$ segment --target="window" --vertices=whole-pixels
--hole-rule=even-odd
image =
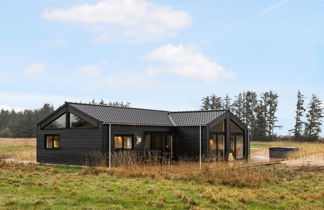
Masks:
[[[211,152],[215,153],[216,151],[216,145],[217,147],[216,142],[216,135],[212,135],[210,139],[209,138],[209,142],[210,152]]]
[[[224,126],[224,122],[226,121],[223,121],[219,123],[214,126],[210,129],[210,131],[219,132],[224,132],[225,131]]]
[[[45,138],[45,148],[48,149],[59,149],[60,147],[60,136],[58,135],[46,135]]]
[[[218,157],[216,157],[220,160],[224,159],[225,150],[224,149],[225,136],[223,135],[217,135],[217,144],[218,142],[217,146],[218,152],[217,150]]]
[[[126,137],[124,137],[123,140],[123,145],[124,149],[132,149],[132,137],[128,136]]]
[[[231,121],[230,125],[231,123],[230,127],[231,125],[231,132],[236,132],[234,133],[240,132],[241,133],[244,131],[239,127],[235,124],[235,123]]]
[[[135,139],[135,143],[134,141],[135,145],[140,145],[142,142],[142,136],[136,136]]]
[[[45,127],[47,129],[57,129],[66,128],[66,114],[64,114],[62,115],[55,120]]]
[[[243,148],[244,150],[244,144],[243,137],[242,135],[238,135],[237,137],[236,135],[236,159],[242,159],[244,157],[244,153]]]
[[[117,149],[132,149],[133,147],[133,140],[132,136],[114,136],[114,148]]]
[[[70,128],[93,128],[97,127],[93,125],[85,120],[84,120],[77,116],[71,113],[70,114]]]

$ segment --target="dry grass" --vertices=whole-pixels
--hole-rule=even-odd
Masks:
[[[176,172],[172,170],[165,170],[165,168],[161,168],[152,166],[147,166],[145,167],[138,167],[126,168],[120,167],[116,168],[98,167],[86,167],[81,171],[80,175],[91,175],[108,174],[116,177],[123,178],[145,178],[161,180],[161,179],[174,180],[180,180],[194,182],[198,184],[217,185],[226,185],[236,187],[246,187],[255,188],[271,182],[275,182],[277,178],[276,170],[272,168],[271,170],[266,170],[261,167],[239,168],[227,167],[216,169],[211,170],[207,168],[203,170],[197,171],[193,171],[188,168],[180,167],[185,170],[181,172]]]
[[[143,161],[138,154],[130,152],[119,152],[113,154],[113,167],[111,168],[106,167],[106,162],[107,158],[105,154],[95,153],[91,155],[93,161],[90,167],[88,166],[84,168],[80,174],[83,175],[98,175],[103,173],[118,177],[129,178],[138,178],[161,179],[193,181],[199,184],[204,184],[215,185],[220,184],[238,187],[258,187],[265,183],[276,181],[275,171],[267,170],[257,167],[247,167],[247,161],[203,163],[200,170],[200,164],[196,162],[184,161],[175,162],[169,165],[154,162],[149,164]]]
[[[0,138],[0,159],[7,159],[22,160],[35,161],[36,159],[36,139],[34,138]]]

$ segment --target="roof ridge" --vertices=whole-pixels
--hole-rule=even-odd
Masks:
[[[172,114],[173,113],[187,113],[202,112],[219,112],[224,111],[222,112],[230,111],[227,109],[221,109],[217,110],[199,110],[185,111],[176,111],[168,112]]]
[[[114,108],[129,109],[143,110],[150,111],[154,111],[163,112],[170,113],[170,111],[165,110],[149,109],[144,108],[130,107],[125,107],[115,106],[103,104],[92,104],[88,103],[74,102],[66,102],[68,101],[64,102],[67,104],[71,104],[86,105],[94,106],[109,107]]]

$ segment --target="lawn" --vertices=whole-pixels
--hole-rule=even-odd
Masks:
[[[155,168],[150,171],[143,172],[139,167],[125,169],[121,168],[108,169],[103,167],[90,168],[28,164],[10,163],[0,161],[0,209],[118,209],[130,208],[135,209],[224,209],[324,209],[324,168],[307,166],[297,167],[288,167],[281,164],[245,167],[226,167],[215,170],[205,168],[201,171],[187,171],[183,173],[172,173],[172,171]],[[7,143],[0,142],[6,146],[0,145],[0,154],[4,154],[3,147],[9,151]],[[23,147],[28,150],[29,146]],[[323,144],[317,146],[323,147]]]

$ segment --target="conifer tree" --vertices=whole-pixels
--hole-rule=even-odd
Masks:
[[[222,107],[222,98],[217,96],[214,94],[213,93],[210,97],[210,110],[214,110],[221,109]]]
[[[232,107],[234,114],[238,116],[243,122],[243,112],[244,104],[243,97],[242,93],[239,93],[239,95],[235,97],[235,99],[232,105]]]
[[[223,108],[227,110],[231,110],[231,105],[232,105],[231,103],[231,99],[227,93],[224,99],[223,106]]]
[[[245,119],[245,123],[246,123],[250,131],[251,137],[253,138],[255,131],[257,105],[258,105],[257,97],[257,93],[252,91],[246,91],[244,94],[243,119]]]
[[[278,109],[278,95],[272,91],[270,91],[265,93],[267,100],[267,113],[268,115],[266,116],[267,128],[267,136],[271,138],[273,137],[274,133],[274,129],[277,127],[276,122],[278,121],[277,118],[276,113]]]
[[[302,117],[303,117],[306,110],[304,106],[304,98],[305,98],[303,94],[298,89],[297,98],[296,110],[295,121],[295,125],[293,131],[294,136],[295,140],[302,138],[302,134],[303,124]]]
[[[207,96],[203,98],[202,97],[202,101],[201,110],[207,111],[205,110],[210,110],[210,101],[209,96]]]
[[[308,111],[306,115],[306,122],[304,134],[309,140],[317,140],[321,131],[321,121],[323,117],[323,112],[322,103],[314,93],[308,107]]]
[[[259,98],[258,104],[256,110],[256,122],[254,130],[254,134],[253,139],[256,140],[261,140],[265,139],[266,135],[266,122],[267,110],[264,102],[265,101],[262,95],[260,100]]]

